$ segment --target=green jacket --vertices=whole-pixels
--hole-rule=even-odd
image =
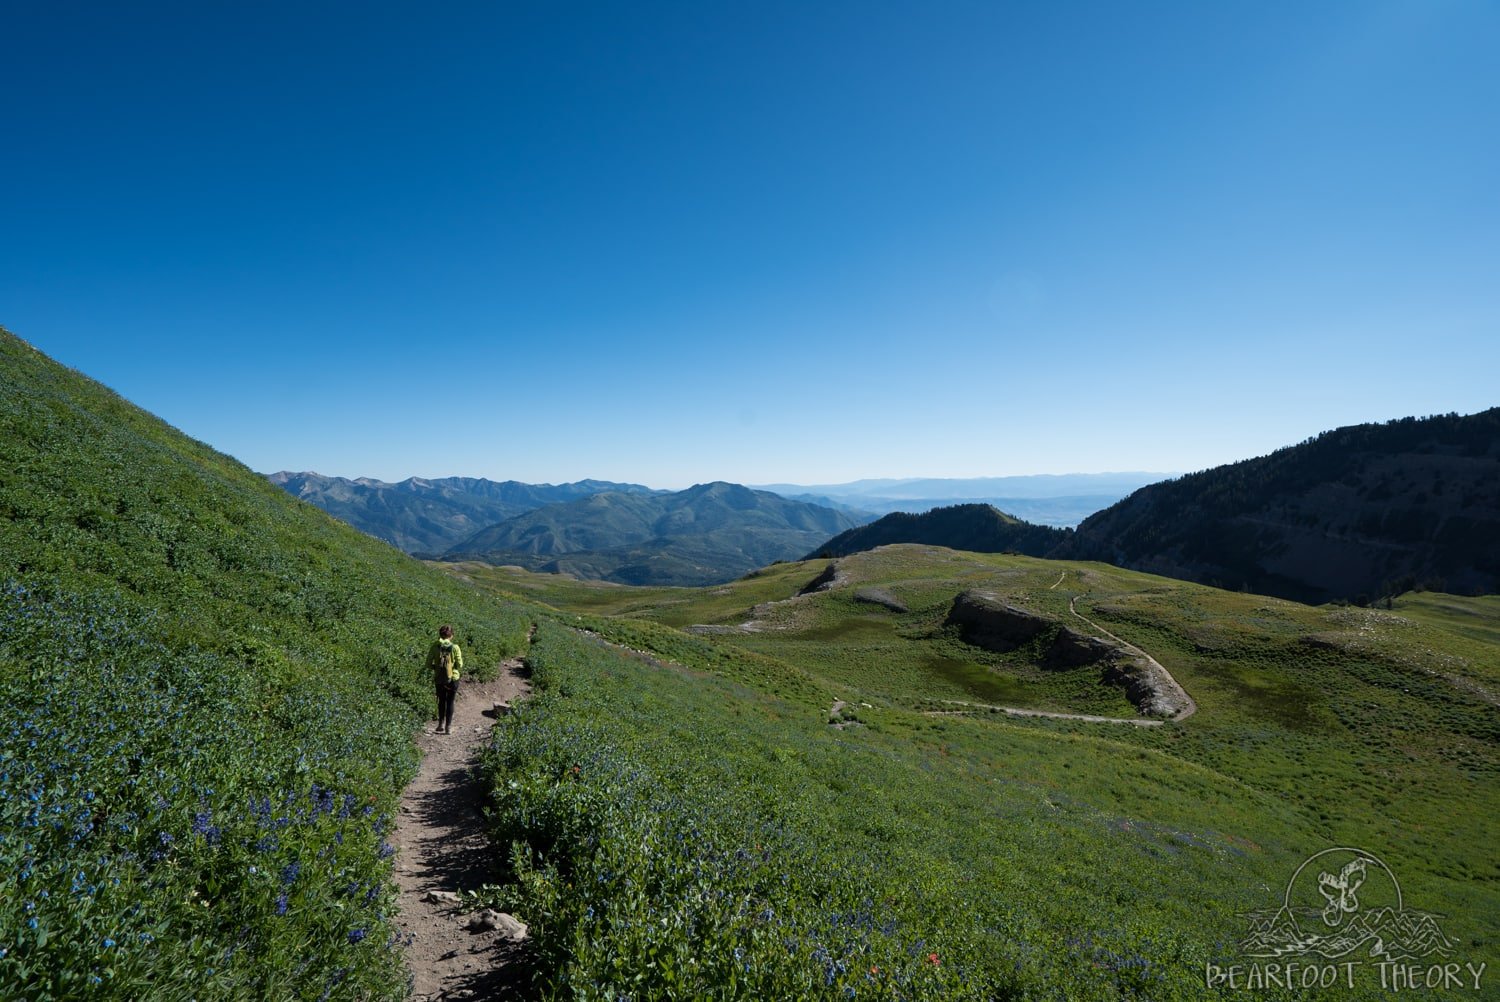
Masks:
[[[460,679],[463,666],[463,659],[461,650],[457,644],[450,640],[440,639],[433,643],[429,651],[426,664],[427,669],[433,673],[434,681],[444,681],[437,677],[441,669],[442,655],[445,650],[451,650],[452,656],[450,660],[447,676],[447,681],[456,681]]]

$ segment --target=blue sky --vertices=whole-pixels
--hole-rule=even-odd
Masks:
[[[549,482],[595,477],[674,487],[714,479],[827,483],[878,476],[975,476],[1117,470],[1193,470],[1258,454],[1340,424],[1495,406],[1500,348],[1500,5],[1484,0],[1287,3],[992,3],[640,3],[7,5],[0,17],[0,324],[251,467],[393,478],[460,474]]]

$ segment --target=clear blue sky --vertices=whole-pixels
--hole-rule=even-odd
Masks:
[[[1255,455],[1340,424],[1494,406],[1500,393],[1500,4],[1487,0],[1122,3],[753,3],[7,4],[0,13],[0,324],[250,466],[386,478],[464,474],[540,482],[599,477],[673,487],[713,479],[830,483],[862,477],[1197,469]]]

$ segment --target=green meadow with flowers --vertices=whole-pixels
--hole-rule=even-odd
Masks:
[[[1086,564],[897,546],[841,560],[841,585],[799,596],[827,562],[775,565],[714,589],[628,589],[492,568],[427,566],[349,528],[0,331],[0,999],[403,999],[409,983],[394,925],[389,821],[417,759],[411,735],[430,710],[421,659],[435,625],[450,621],[478,673],[524,653],[536,694],[500,722],[482,762],[496,852],[493,881],[470,901],[503,906],[531,925],[531,963],[517,967],[517,994],[540,999],[1177,999],[1238,996],[1204,986],[1204,965],[1234,962],[1250,911],[1266,908],[1302,859],[1328,845],[1360,845],[1394,864],[1409,899],[1438,914],[1457,958],[1495,966],[1500,883],[1490,827],[1500,814],[1500,654],[1494,601],[1406,595],[1390,609],[1314,608]],[[975,649],[945,622],[955,594],[984,588],[1061,622],[1078,611],[1159,657],[1200,703],[1195,717],[1157,727],[1006,716],[994,704],[1125,717],[1134,708],[1085,672],[1048,670],[1031,652]],[[1367,983],[1325,997],[1388,997]]]
[[[533,921],[551,998],[1177,999],[1234,996],[1205,986],[1205,966],[1241,963],[1247,913],[1275,904],[1295,868],[1314,851],[1356,845],[1392,863],[1411,902],[1440,915],[1452,959],[1495,966],[1500,884],[1490,828],[1500,814],[1497,613],[1492,601],[1409,595],[1389,610],[1304,606],[1088,564],[899,545],[840,560],[843,585],[801,596],[827,561],[777,565],[725,586],[701,589],[628,589],[503,569],[455,568],[496,593],[552,606],[530,656],[540,694],[498,729],[488,764],[508,876],[488,894]],[[978,587],[1064,622],[1070,607],[1158,655],[1201,704],[1196,716],[1155,727],[1009,716],[990,708],[1003,691],[1017,707],[1097,712],[1020,652],[1001,656],[969,646],[944,621],[955,595]],[[1322,997],[1388,997],[1375,972]],[[872,588],[906,611],[867,601]]]
[[[430,711],[420,659],[438,622],[454,621],[475,665],[490,667],[523,646],[528,618],[291,499],[236,462],[183,435],[0,331],[0,796],[0,999],[398,999],[408,984],[392,922],[390,816],[417,759],[410,735]]]

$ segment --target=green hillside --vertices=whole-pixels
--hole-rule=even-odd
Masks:
[[[4,334],[0,354],[0,998],[398,999],[407,984],[390,918],[388,819],[413,762],[412,729],[428,713],[420,659],[435,623],[450,621],[480,671],[525,646],[538,694],[500,721],[485,759],[498,873],[476,900],[504,906],[532,928],[529,995],[544,999],[1152,999],[1237,997],[1204,987],[1205,965],[1243,963],[1249,913],[1273,907],[1295,867],[1324,847],[1356,845],[1392,863],[1409,904],[1438,914],[1450,960],[1496,967],[1500,885],[1490,828],[1500,812],[1500,626],[1494,601],[1421,592],[1376,609],[1314,607],[1085,563],[894,545],[840,559],[770,565],[711,588],[634,588],[470,563],[425,565],[363,535]],[[1064,627],[1102,642],[1104,631],[1153,654],[1197,700],[1198,712],[1180,721],[1147,720],[1099,666],[1053,657]],[[1024,644],[985,647],[953,615],[961,593],[1024,612],[1046,628]],[[1353,988],[1266,990],[1254,998],[1389,998],[1370,968]],[[1017,717],[1000,708],[1107,718]]]
[[[416,759],[410,733],[429,711],[420,659],[437,623],[452,622],[480,670],[521,648],[526,619],[283,492],[246,467],[183,435],[0,330],[0,789],[0,998],[319,998],[402,998],[406,982],[390,925],[388,814]]]
[[[513,882],[496,897],[534,916],[561,997],[886,998],[1205,998],[1204,965],[1242,963],[1248,913],[1274,905],[1297,865],[1325,847],[1355,845],[1392,863],[1409,901],[1437,914],[1459,960],[1496,964],[1500,881],[1487,830],[1500,808],[1500,648],[1424,613],[1309,606],[1087,564],[896,545],[840,560],[835,586],[803,595],[828,562],[780,565],[724,586],[702,589],[631,589],[468,564],[454,569],[500,594],[547,602],[560,611],[532,649],[542,694],[500,733],[491,763],[503,836],[514,839]],[[967,645],[946,620],[956,594],[978,588],[1063,623],[1072,604],[1100,626],[1154,653],[1198,700],[1199,712],[1183,722],[1144,726],[1009,716],[993,706],[1133,715],[1099,680],[1044,671],[1025,649],[1003,656]],[[1350,990],[1266,992],[1255,997],[1387,998],[1371,965]],[[1495,628],[1494,608],[1465,604],[1481,627]],[[1425,608],[1450,600],[1414,597]]]
[[[727,483],[715,482],[668,494],[603,493],[570,502],[550,505],[487,528],[452,548],[443,559],[473,560],[627,584],[701,585],[725,581],[773,561],[796,558],[812,546],[858,523],[848,514]]]

